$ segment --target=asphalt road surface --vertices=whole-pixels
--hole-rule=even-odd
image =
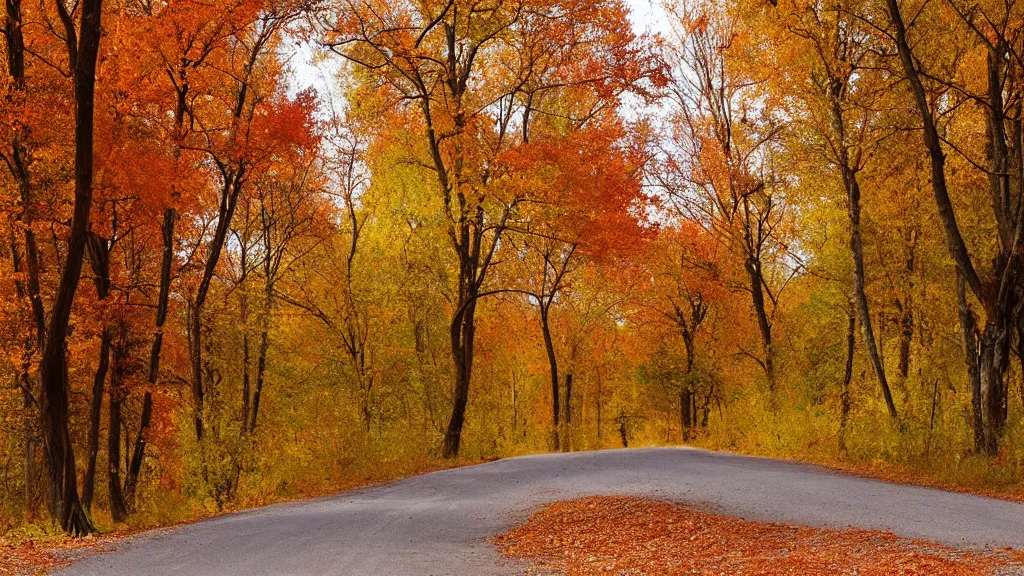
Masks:
[[[128,540],[112,553],[90,557],[58,573],[66,575],[161,576],[377,575],[389,576],[521,575],[524,567],[502,559],[487,539],[522,521],[540,504],[587,495],[634,495],[683,502],[701,509],[753,519],[838,528],[850,526],[891,531],[903,536],[933,540],[961,547],[1009,546],[1024,550],[1024,505],[918,487],[903,486],[846,475],[804,464],[692,450],[665,448],[529,456],[436,473],[305,502],[278,505],[150,533]]]

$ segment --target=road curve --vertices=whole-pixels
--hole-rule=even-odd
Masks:
[[[856,527],[888,530],[903,536],[933,540],[964,547],[1008,546],[1024,550],[1024,505],[919,487],[898,485],[851,476],[804,464],[678,448],[661,448],[529,456],[436,473],[314,500],[267,507],[134,537],[112,553],[90,557],[58,573],[63,575],[312,576],[469,576],[522,574],[522,567],[503,561],[487,539],[521,521],[540,504],[586,495],[636,495],[683,502],[705,509],[746,518],[827,527]]]

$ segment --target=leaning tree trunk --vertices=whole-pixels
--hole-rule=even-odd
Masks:
[[[552,423],[551,439],[554,451],[560,450],[560,435],[559,431],[560,421],[560,390],[557,359],[549,324],[548,305],[542,302],[540,311],[542,332],[549,365],[549,373],[551,385],[553,425]]]
[[[154,337],[151,349],[147,380],[150,385],[156,384],[159,375],[163,336],[163,328],[167,318],[173,260],[174,230],[177,217],[176,208],[167,208],[164,213],[164,219],[162,227],[163,244],[162,253],[160,282],[155,323]],[[123,484],[123,496],[124,508],[129,512],[135,511],[138,480],[144,458],[152,416],[153,404],[152,392],[147,390],[144,395],[139,428],[133,446],[132,455]]]
[[[191,304],[188,321],[188,335],[190,370],[190,386],[193,404],[193,423],[197,441],[202,442],[204,435],[204,391],[203,371],[202,314],[209,291],[227,236],[244,182],[245,169],[241,166],[236,172],[225,170],[221,194],[217,225],[213,236],[207,246],[207,254],[202,277]]]
[[[866,292],[865,271],[860,225],[861,221],[860,190],[856,175],[846,162],[843,166],[843,175],[848,197],[848,209],[851,228],[850,245],[854,263],[854,280],[856,306],[859,314],[864,340],[871,363],[883,395],[890,417],[894,420],[898,419],[898,415],[874,333]]]
[[[56,292],[39,367],[41,426],[44,444],[44,459],[47,469],[48,502],[51,515],[64,530],[75,535],[94,532],[95,528],[80,501],[77,488],[76,465],[69,427],[69,388],[66,353],[66,342],[72,306],[81,276],[92,201],[94,129],[94,103],[97,59],[101,33],[101,0],[83,0],[80,6],[81,14],[77,46],[72,38],[66,38],[73,66],[75,113],[75,191],[72,217],[65,264]],[[74,29],[74,22],[61,0],[57,0],[59,14],[67,28]]]

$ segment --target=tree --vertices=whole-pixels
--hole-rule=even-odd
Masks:
[[[886,119],[877,111],[885,92],[877,87],[885,80],[875,77],[879,64],[872,59],[878,51],[877,42],[866,25],[855,15],[859,8],[848,3],[828,4],[795,4],[784,14],[787,31],[799,41],[794,53],[805,50],[815,56],[812,62],[789,72],[796,74],[809,73],[814,90],[807,95],[808,123],[819,136],[812,145],[823,150],[843,183],[850,229],[849,245],[854,267],[854,299],[866,349],[891,418],[897,419],[898,415],[877,341],[866,289],[866,272],[862,233],[862,199],[860,175],[881,140],[888,136],[882,125]],[[901,348],[901,373],[905,379],[909,348]],[[799,85],[784,87],[800,94]],[[904,327],[909,316],[904,315]]]
[[[584,87],[598,94],[615,94],[638,86],[654,72],[642,61],[647,51],[636,43],[620,2],[534,2],[523,0],[503,0],[484,8],[469,0],[450,0],[423,4],[349,0],[340,5],[336,13],[325,16],[325,45],[371,76],[383,99],[403,102],[402,113],[415,115],[423,140],[416,144],[426,149],[425,168],[433,173],[456,269],[450,328],[450,339],[454,373],[453,407],[442,450],[447,458],[458,455],[473,366],[477,307],[495,263],[494,256],[507,230],[517,221],[519,208],[528,199],[503,190],[504,181],[515,176],[495,170],[497,158],[529,140],[531,117],[545,110],[534,105],[538,95],[566,87]],[[601,38],[600,46],[586,39]]]
[[[67,532],[79,535],[96,531],[79,498],[74,451],[68,427],[68,376],[66,362],[66,340],[71,311],[80,278],[87,239],[92,201],[94,132],[94,105],[97,61],[101,34],[102,5],[100,0],[87,0],[80,5],[79,22],[77,28],[72,15],[62,0],[57,1],[57,11],[64,28],[68,60],[74,84],[75,124],[75,179],[73,213],[67,244],[67,254],[47,323],[39,367],[40,393],[39,398],[47,475],[48,502],[51,515]]]
[[[671,51],[675,72],[669,98],[673,101],[672,135],[664,145],[664,162],[659,176],[661,189],[676,200],[684,217],[705,227],[742,261],[747,279],[736,286],[749,294],[760,337],[761,354],[741,350],[761,367],[767,379],[770,396],[774,397],[776,374],[773,334],[781,293],[800,267],[788,249],[786,185],[773,166],[773,153],[782,125],[771,109],[758,106],[758,89],[763,86],[763,78],[752,76],[733,61],[733,52],[741,53],[733,5],[695,5],[673,2],[666,5],[674,19],[676,40]]]
[[[966,358],[974,399],[976,448],[990,455],[997,455],[1007,416],[1007,375],[1012,341],[1020,336],[1021,314],[1020,280],[1023,263],[1019,249],[1024,221],[1019,208],[1024,205],[1024,192],[1018,184],[1024,181],[1024,163],[1019,161],[1022,128],[1019,107],[1021,85],[1016,79],[1023,63],[1018,48],[1020,39],[1008,31],[1018,29],[1021,22],[1017,3],[969,8],[954,2],[949,4],[950,12],[933,15],[965,30],[970,41],[966,51],[984,54],[986,63],[984,81],[973,85],[946,78],[916,57],[908,28],[897,0],[887,0],[886,7],[891,24],[889,36],[896,48],[902,70],[921,120],[923,141],[930,160],[932,188],[950,254],[956,266],[959,280],[980,303],[984,313],[983,326],[979,327],[962,288],[958,289]],[[979,271],[958,222],[947,175],[945,146],[964,155],[963,149],[942,135],[935,110],[935,96],[930,97],[924,81],[934,84],[940,92],[978,105],[983,112],[986,127],[983,149],[989,166],[970,162],[987,177],[987,193],[995,226],[992,241],[991,269]]]

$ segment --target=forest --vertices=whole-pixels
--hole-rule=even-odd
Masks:
[[[1018,0],[662,0],[663,31],[637,27],[624,0],[4,0],[0,121],[0,533],[90,533],[167,524],[441,468],[530,453],[677,444],[805,460],[959,487],[1019,493],[1024,476],[1024,7]],[[302,59],[324,72],[323,83],[311,82]]]

